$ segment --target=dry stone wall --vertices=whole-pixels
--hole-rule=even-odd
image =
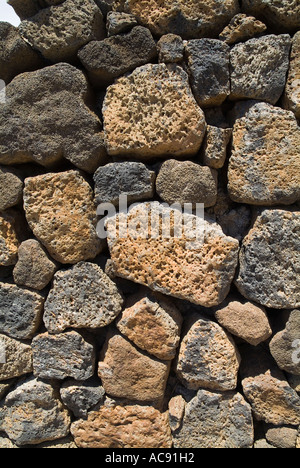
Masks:
[[[0,79],[3,83],[0,104],[0,447],[93,448],[300,448],[300,96],[300,6],[298,0],[148,0],[8,0],[22,20],[19,28],[0,22]],[[124,211],[124,196],[132,207]]]

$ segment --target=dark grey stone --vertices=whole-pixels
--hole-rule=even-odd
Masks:
[[[100,380],[93,379],[83,382],[78,381],[70,379],[64,382],[60,390],[60,394],[63,402],[73,413],[77,418],[85,418],[87,414],[90,409],[104,400],[105,390],[100,384]]]
[[[161,37],[157,44],[158,49],[159,53],[159,62],[170,63],[174,63],[181,62],[184,57],[184,43],[181,37],[177,35],[172,34],[168,34]]]
[[[136,18],[132,15],[127,13],[117,12],[109,12],[107,16],[107,20],[106,24],[107,28],[108,36],[112,36],[127,32],[133,28],[133,27],[138,25]]]

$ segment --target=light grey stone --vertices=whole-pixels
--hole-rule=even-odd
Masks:
[[[88,411],[101,402],[103,402],[104,398],[105,392],[104,388],[100,386],[100,380],[92,379],[84,382],[80,382],[75,380],[66,380],[63,384],[60,390],[61,398],[63,402],[73,413],[76,418],[86,418]]]
[[[300,376],[300,310],[292,310],[290,313],[285,329],[276,334],[272,339],[269,346],[272,355],[277,363],[279,368],[291,374],[298,375]]]
[[[0,381],[6,381],[32,372],[32,350],[31,346],[23,343],[17,340],[1,334],[0,337]]]

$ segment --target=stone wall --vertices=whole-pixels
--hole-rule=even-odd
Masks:
[[[18,28],[0,23],[0,203],[0,447],[109,448],[300,448],[300,128],[300,9],[298,0],[205,0],[8,0],[23,21]],[[122,211],[120,195],[127,195],[130,211]],[[164,219],[168,221],[171,235],[164,235]],[[187,203],[190,213],[176,217]],[[205,219],[198,212],[204,205]],[[177,234],[184,218],[184,230]]]

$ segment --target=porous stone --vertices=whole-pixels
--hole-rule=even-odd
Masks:
[[[278,365],[280,369],[295,375],[300,375],[300,310],[295,310],[290,313],[285,329],[276,334],[272,339],[269,346],[271,353]]]
[[[299,200],[300,196],[299,182],[300,178],[300,131],[293,113],[265,103],[250,102],[242,117],[236,120],[233,130],[233,143],[228,172],[228,189],[230,197],[235,202],[267,206],[282,204],[289,205]]]
[[[161,360],[171,360],[175,358],[177,348],[180,342],[180,337],[182,321],[182,317],[175,305],[169,299],[158,293],[146,292],[135,294],[127,300],[125,309],[118,319],[117,324],[119,331],[133,342],[138,347]]]
[[[8,266],[15,265],[17,261],[17,256],[18,252],[19,242],[15,226],[15,221],[14,217],[9,215],[5,213],[1,213],[0,220],[0,266]]]
[[[182,206],[186,203],[192,203],[195,209],[196,203],[203,203],[205,208],[214,206],[217,200],[217,183],[218,175],[216,171],[208,167],[203,167],[196,163],[189,161],[179,161],[171,159],[163,163],[156,180],[156,190],[161,199],[171,205],[178,202]]]
[[[95,366],[95,355],[94,346],[81,335],[75,331],[70,331],[62,334],[52,335],[45,333],[35,336],[32,341],[33,359],[33,368],[35,376],[44,379],[53,379],[62,380],[68,377],[78,380],[87,380],[93,375]]]
[[[219,39],[224,41],[230,45],[240,42],[245,41],[265,32],[267,28],[266,25],[252,16],[248,16],[242,13],[234,16],[226,28],[222,32],[219,36]]]
[[[132,15],[127,13],[121,12],[116,12],[110,11],[107,15],[106,25],[107,29],[108,37],[126,32],[127,32],[134,27],[138,25],[136,18]]]
[[[102,385],[108,395],[119,398],[125,398],[130,400],[149,401],[158,400],[163,398],[170,369],[170,361],[161,361],[139,350],[125,338],[115,332],[108,336],[101,353],[98,369],[98,374],[102,381]]]
[[[166,63],[173,63],[182,62],[184,58],[184,43],[181,37],[175,34],[167,34],[162,36],[158,42],[157,46],[159,54],[159,62]]]
[[[40,9],[48,7],[48,6],[57,5],[61,3],[66,0],[41,0],[43,1],[37,0],[8,0],[8,2],[14,9],[16,13],[20,18],[22,20],[33,16],[38,13]]]
[[[155,189],[154,187],[156,175],[154,171],[149,170],[143,163],[135,162],[117,162],[105,165],[98,168],[94,175],[95,189],[95,199],[97,204],[104,203],[112,203],[117,207],[119,203],[119,198],[122,194],[127,196],[128,203],[130,203],[153,198]]]
[[[0,211],[6,210],[17,205],[22,201],[23,187],[23,181],[21,175],[19,171],[13,168],[8,168],[4,166],[0,166]]]
[[[169,209],[157,202],[139,204],[131,208],[128,213],[108,219],[106,224],[108,236],[108,242],[111,255],[112,265],[116,275],[146,286],[155,291],[189,301],[196,304],[210,307],[220,304],[228,294],[237,264],[239,245],[238,240],[225,236],[218,224],[194,215],[185,215],[184,233],[182,232],[183,220],[181,211]],[[148,228],[151,223],[151,234]]]
[[[78,171],[73,170],[60,173],[51,173],[26,179],[24,191],[24,205],[27,221],[37,239],[45,246],[52,257],[63,264],[76,263],[80,261],[94,258],[103,249],[103,244],[97,236],[96,231],[97,220],[92,189]]]
[[[285,91],[283,102],[284,107],[289,110],[293,111],[298,120],[300,117],[300,55],[300,31],[295,34],[293,38],[289,65],[289,69]]]
[[[50,333],[59,333],[68,328],[91,328],[89,329],[104,327],[112,323],[122,310],[123,298],[116,285],[103,271],[98,265],[86,262],[80,262],[70,269],[65,271],[60,271],[55,275],[52,287],[45,303],[44,318],[44,322],[47,329]]]
[[[234,46],[230,53],[231,99],[255,99],[265,101],[274,104],[279,100],[284,90],[289,63],[289,56],[291,44],[291,39],[289,35],[270,35],[260,38],[255,38],[241,44]]]
[[[277,448],[286,449],[292,449],[296,448],[296,444],[298,432],[298,430],[294,428],[290,427],[272,427],[272,426],[267,429],[266,434],[266,438],[268,442]]]
[[[0,381],[4,381],[27,374],[32,372],[32,348],[28,345],[21,342],[17,340],[1,334],[0,337]]]
[[[180,347],[176,369],[177,375],[187,388],[195,390],[202,388],[221,391],[234,390],[237,385],[237,380],[240,361],[240,356],[238,351],[231,336],[226,332],[216,323],[205,318],[199,319],[197,315],[189,325],[188,329],[183,338]]]
[[[292,32],[300,28],[300,9],[298,0],[282,0],[279,2],[272,0],[242,0],[242,9],[249,14],[253,14],[257,18],[263,19],[267,25],[273,28],[277,31]]]
[[[254,440],[254,434],[253,423],[250,405],[248,404],[240,393],[230,392],[212,392],[201,389],[197,394],[190,402],[186,404],[185,413],[181,427],[173,433],[174,448],[252,448]]]
[[[157,51],[155,42],[149,30],[141,26],[135,26],[129,33],[110,37],[101,41],[93,41],[88,44],[79,51],[78,56],[81,62],[87,71],[90,80],[96,87],[101,88],[106,86],[114,81],[114,79],[126,73],[155,59],[157,55]]]
[[[208,125],[206,135],[202,149],[202,157],[203,163],[211,168],[215,169],[219,169],[223,167],[225,163],[227,155],[227,148],[232,136],[232,128],[222,128]]]
[[[13,284],[0,283],[0,333],[4,333],[13,338],[23,340],[31,339],[41,323],[44,303],[44,297],[36,292],[21,288]]]
[[[181,425],[185,412],[186,403],[182,395],[175,395],[177,396],[171,398],[168,405],[169,413],[169,422],[172,432],[175,431],[181,427]]]
[[[300,306],[299,281],[297,274],[299,267],[299,242],[300,212],[276,209],[272,210],[263,209],[257,217],[252,229],[244,239],[240,252],[240,264],[236,284],[242,295],[248,299],[267,307],[278,309],[292,309]]]
[[[255,417],[259,421],[264,421],[277,426],[286,425],[298,426],[300,422],[300,398],[295,391],[291,388],[286,380],[284,375],[275,364],[271,356],[266,349],[260,346],[255,348],[247,345],[241,349],[242,359],[240,370],[244,395],[250,403]]]
[[[105,36],[105,27],[101,11],[93,0],[66,0],[61,4],[52,6],[39,12],[28,20],[24,20],[19,27],[20,34],[33,48],[37,50],[48,60],[55,62],[63,62],[74,61],[77,53],[80,47],[93,40],[102,40]]]
[[[215,311],[215,315],[220,325],[230,332],[232,334],[246,341],[252,345],[255,346],[271,337],[272,331],[265,308],[254,304],[250,302],[236,300],[230,298],[223,306],[223,304]]]
[[[138,68],[131,74],[117,80],[115,84],[109,87],[104,100],[103,111],[105,141],[108,153],[112,156],[123,156],[130,155],[141,160],[145,160],[157,157],[166,157],[171,155],[179,157],[183,157],[196,154],[201,146],[206,129],[205,115],[196,102],[190,88],[187,74],[178,65],[150,64]]]
[[[69,64],[61,63],[32,72],[22,74],[15,78],[6,88],[6,103],[0,107],[0,162],[7,165],[25,163],[33,161],[46,167],[50,167],[62,160],[63,157],[79,168],[88,172],[94,172],[99,165],[107,158],[104,146],[99,119],[90,109],[87,105],[90,91],[85,75],[79,70]]]
[[[168,414],[160,412],[152,407],[133,405],[135,406],[117,406],[110,408],[104,407],[97,411],[89,413],[87,421],[80,420],[73,423],[71,427],[71,432],[74,437],[76,445],[80,448],[126,448],[172,448],[172,440],[170,428],[168,424]]]
[[[221,41],[214,39],[201,39],[197,40],[192,40],[188,42],[185,48],[192,88],[196,99],[198,103],[201,107],[214,107],[222,104],[230,93],[229,57],[230,51],[229,46]]]
[[[68,435],[71,421],[69,414],[60,401],[58,397],[58,391],[50,384],[31,377],[23,382],[19,383],[15,389],[7,395],[4,401],[4,405],[1,411],[3,418],[1,418],[0,427],[9,437],[11,440],[19,446],[23,446],[29,444],[38,444],[47,441],[55,440]]]
[[[18,260],[14,268],[13,273],[14,280],[17,285],[33,289],[40,290],[44,289],[52,279],[58,267],[57,263],[54,262],[40,243],[34,239],[29,239],[23,242],[22,242],[18,250]]]
[[[68,409],[72,411],[72,412],[76,418],[86,418],[90,409],[101,402],[103,402],[105,393],[103,387],[101,387],[100,382],[95,379],[91,379],[87,381],[82,382],[70,379],[67,379],[63,384],[60,390],[60,394],[62,401]]]

